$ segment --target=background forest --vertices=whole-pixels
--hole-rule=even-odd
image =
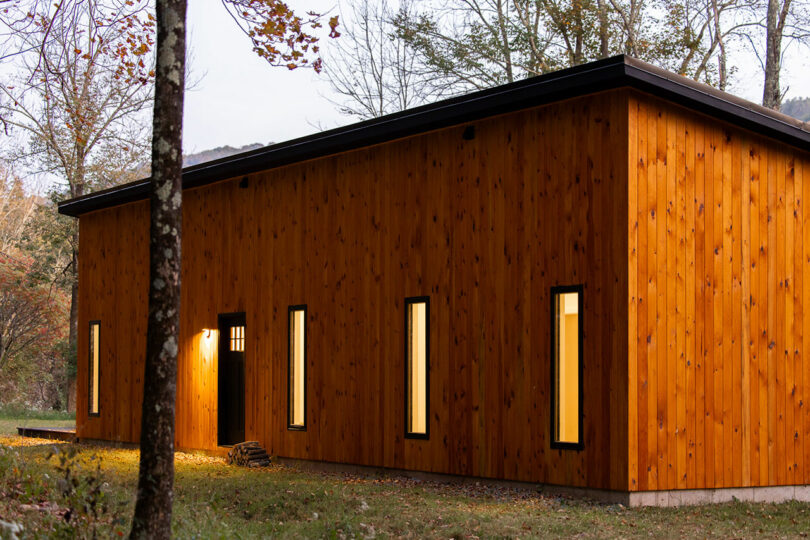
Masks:
[[[0,296],[0,407],[12,405],[36,409],[73,409],[76,365],[76,250],[79,240],[75,221],[55,213],[57,201],[149,176],[150,113],[154,79],[154,17],[148,0],[65,0],[62,10],[39,0],[0,0]],[[794,0],[451,0],[444,2],[410,0],[345,0],[333,10],[340,18],[342,35],[324,46],[323,75],[333,90],[326,96],[350,121],[376,117],[437,100],[624,53],[722,89],[733,89],[733,83],[762,86],[762,104],[806,121],[810,120],[810,98],[785,99],[786,90],[780,83],[785,52],[810,44],[810,2]],[[223,147],[184,157],[184,163],[191,165],[256,148],[258,144],[240,148]],[[736,65],[758,65],[760,80],[738,81]]]

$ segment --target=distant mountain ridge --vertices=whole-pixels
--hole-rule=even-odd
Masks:
[[[233,155],[253,150],[267,146],[267,145],[259,143],[253,143],[238,147],[232,147],[228,145],[215,148],[195,153],[187,154],[183,156],[183,166],[187,167],[219,159]]]
[[[793,98],[786,101],[781,105],[781,113],[788,115],[805,122],[810,122],[810,97],[806,97],[802,98]]]

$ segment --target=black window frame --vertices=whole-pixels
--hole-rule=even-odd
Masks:
[[[287,429],[290,431],[307,431],[307,425],[307,338],[308,316],[306,304],[288,305],[287,316],[288,327],[287,338],[288,360],[287,391]],[[304,311],[304,327],[303,331],[304,349],[303,369],[304,387],[303,403],[304,413],[304,420],[302,425],[292,424],[293,416],[293,408],[291,404],[292,388],[291,388],[293,352],[292,349],[292,333],[293,329],[292,318],[292,314],[298,311]]]
[[[584,306],[584,284],[576,284],[574,285],[563,285],[550,287],[550,307],[550,339],[551,344],[550,369],[551,373],[550,386],[550,445],[552,449],[580,451],[584,449],[583,395],[583,382]],[[557,314],[556,298],[561,294],[578,292],[578,295],[578,401],[578,442],[574,443],[556,440],[556,392],[557,384],[555,367],[557,362],[556,355],[557,336],[555,327]]]
[[[88,324],[88,376],[87,411],[89,417],[101,417],[101,364],[101,320],[90,320]],[[98,354],[99,360],[96,375],[98,382],[98,411],[93,413],[92,404],[91,393],[93,386],[93,371],[91,371],[91,365],[93,361],[92,355],[93,353],[93,328],[95,325],[98,329]]]
[[[430,296],[405,297],[404,304],[404,414],[404,423],[403,427],[404,431],[404,438],[409,439],[428,440],[430,437],[430,373],[431,369],[430,356],[430,345],[431,341],[430,330]],[[409,338],[409,306],[413,304],[419,304],[424,302],[426,310],[426,381],[425,404],[426,428],[424,433],[409,432],[408,411],[408,404],[410,389],[408,368],[410,339]]]

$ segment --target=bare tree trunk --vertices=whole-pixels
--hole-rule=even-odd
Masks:
[[[72,363],[77,367],[78,360],[77,356],[78,334],[78,268],[79,230],[78,223],[74,221],[71,240],[72,254],[70,269],[71,292],[69,316],[68,351],[68,364]],[[83,163],[79,163],[76,172],[69,181],[71,197],[78,197],[84,194],[85,168]],[[68,382],[68,386],[75,386],[75,376],[70,376]],[[84,152],[76,151],[77,159],[84,159]],[[68,411],[70,411],[70,401],[68,397]]]
[[[71,288],[69,334],[70,355],[76,355],[76,348],[78,336],[78,308],[77,304],[78,290],[78,285],[77,281],[78,273],[77,268],[78,262],[77,247],[74,247],[72,251],[71,274]],[[77,246],[78,238],[78,228],[73,234],[74,246]]]
[[[584,26],[582,18],[582,5],[581,1],[574,1],[572,4],[572,8],[574,12],[575,34],[575,45],[573,65],[578,65],[582,64],[584,60],[583,53],[583,48]]]
[[[599,40],[600,46],[599,59],[607,58],[609,54],[609,44],[608,21],[606,0],[597,0],[597,4],[599,21]]]
[[[644,1],[630,0],[625,7],[620,0],[608,0],[615,11],[621,19],[621,27],[623,28],[625,41],[624,46],[624,53],[636,57],[641,56],[638,54],[637,31],[636,27],[643,3]]]
[[[785,24],[789,11],[791,0],[772,0],[768,0],[766,23],[766,45],[763,102],[763,106],[776,110],[780,108],[782,96],[780,86],[781,56],[781,43]]]
[[[182,123],[185,62],[185,34],[186,0],[156,0],[157,25],[156,76],[152,147],[152,179],[150,189],[150,272],[146,359],[142,415],[140,467],[137,497],[130,538],[170,539],[173,496],[175,408],[180,299],[182,196]]]
[[[70,270],[71,276],[71,289],[69,319],[68,350],[68,364],[77,365],[78,323],[78,238],[79,234],[78,229],[78,224],[74,224],[72,258]],[[76,393],[72,391],[76,384],[75,370],[74,369],[68,377],[67,383],[68,387],[66,408],[68,412],[74,412],[77,405],[75,401],[75,397]],[[74,399],[70,398],[74,395]]]
[[[514,77],[512,61],[512,53],[510,45],[509,36],[506,27],[507,14],[503,12],[508,8],[508,2],[502,2],[499,0],[497,3],[497,9],[498,29],[502,42],[500,45],[504,56],[505,68],[508,83],[514,82]]]
[[[717,0],[712,0],[712,8],[715,31],[715,40],[719,48],[718,61],[718,87],[721,91],[725,91],[727,87],[727,59],[725,45],[723,35],[721,31],[720,16],[720,12],[717,4]]]

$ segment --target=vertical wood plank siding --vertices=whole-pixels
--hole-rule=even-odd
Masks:
[[[203,329],[216,329],[218,312],[246,312],[246,438],[258,440],[278,456],[625,490],[628,482],[628,295],[627,92],[620,89],[475,122],[475,139],[465,140],[460,126],[251,175],[244,190],[236,178],[185,192],[181,329],[177,413],[177,446],[212,450],[217,441],[217,357],[203,340]],[[100,418],[87,418],[81,405],[76,423],[80,437],[132,441],[138,438],[146,314],[148,206],[142,201],[81,216],[80,329],[92,318],[102,320],[102,401]],[[584,283],[584,451],[550,450],[550,286]],[[403,299],[419,295],[431,296],[430,440],[404,439],[403,359]],[[308,304],[307,431],[287,431],[287,305]],[[86,369],[86,339],[80,339],[79,370]],[[79,400],[87,400],[86,381],[79,377]],[[660,388],[666,388],[666,372],[662,368]]]
[[[810,162],[808,153],[718,121],[637,91],[629,92],[628,204],[629,354],[629,490],[640,490],[810,484],[810,410],[807,406],[810,363],[803,362],[807,349],[803,335],[810,335],[810,317],[803,316],[803,305],[810,305],[810,287],[804,277],[810,270],[810,224],[803,204],[810,192],[810,184],[803,175]]]
[[[88,378],[77,377],[77,434],[82,437],[131,442],[138,441],[140,432],[140,413],[144,364],[147,313],[148,271],[148,205],[144,202],[119,207],[83,216],[79,222],[81,239],[79,250],[79,317],[78,372],[86,374],[88,367],[88,322],[95,319],[101,321],[100,374],[100,416],[87,418]]]
[[[202,331],[216,328],[218,312],[246,312],[246,434],[280,456],[621,490],[664,490],[810,483],[810,363],[804,363],[810,320],[802,308],[810,303],[810,213],[803,209],[810,187],[803,174],[810,168],[809,154],[636,91],[620,89],[475,122],[475,139],[465,140],[460,126],[251,175],[245,189],[237,178],[184,192],[182,335],[179,363],[177,441],[179,447],[214,449],[217,435],[217,347],[206,346]],[[78,429],[80,437],[135,441],[138,437],[146,315],[148,208],[144,201],[81,216],[79,328],[101,319],[101,415],[93,419],[86,415],[87,377],[79,377]],[[550,286],[584,283],[583,451],[550,450]],[[430,440],[404,439],[404,297],[431,296]],[[287,431],[287,305],[308,304],[307,431]],[[87,339],[79,339],[79,370],[87,370]]]

